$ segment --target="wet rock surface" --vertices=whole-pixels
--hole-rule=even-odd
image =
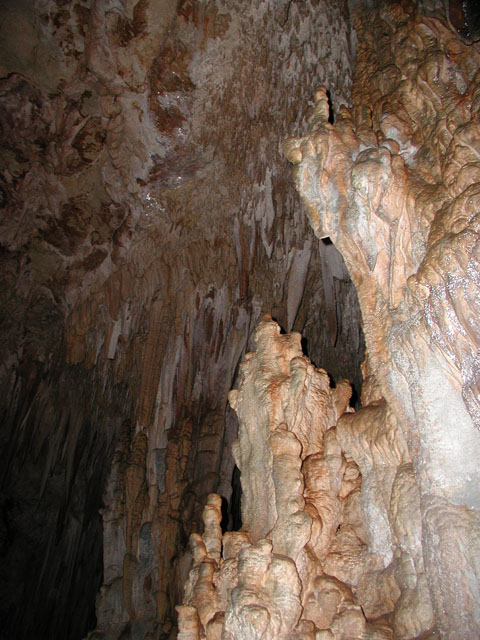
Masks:
[[[418,568],[420,538],[436,623],[443,638],[477,638],[479,631],[479,585],[476,559],[478,555],[479,478],[475,452],[479,444],[478,397],[478,210],[475,204],[479,186],[478,159],[478,46],[464,44],[440,15],[421,15],[413,3],[393,4],[357,15],[358,48],[352,110],[342,110],[335,126],[330,125],[326,92],[318,91],[309,137],[286,143],[285,152],[298,167],[297,184],[307,205],[311,224],[319,238],[328,234],[343,255],[359,294],[368,351],[367,367],[373,386],[369,399],[379,403],[383,397],[398,427],[397,434],[381,434],[391,444],[388,448],[376,444],[376,456],[389,451],[381,480],[371,461],[357,459],[372,492],[372,508],[386,499],[374,498],[375,485],[383,492],[392,486],[391,505],[395,510],[412,491],[419,491],[422,528],[410,531],[409,537],[418,541],[410,561]],[[351,438],[356,419],[342,421],[345,447],[354,455]],[[396,450],[403,438],[411,458],[412,469],[408,471]],[[407,597],[413,607],[425,599],[418,592]],[[399,460],[395,480],[392,455]],[[399,630],[408,621],[398,618]]]
[[[98,634],[113,637],[168,636],[172,631],[185,572],[181,559],[189,534],[202,528],[201,514],[207,495],[214,491],[230,502],[234,461],[229,451],[238,427],[226,399],[257,320],[267,310],[287,329],[304,330],[311,359],[323,359],[334,379],[349,375],[360,389],[359,365],[363,350],[356,294],[338,254],[315,243],[280,148],[284,135],[304,133],[311,84],[328,83],[334,108],[349,101],[353,55],[346,12],[334,2],[152,2],[74,2],[3,3],[1,7],[2,52],[0,69],[1,180],[0,256],[2,328],[0,340],[1,458],[2,631],[6,638],[81,637],[95,626],[94,593],[100,589],[97,606]]]

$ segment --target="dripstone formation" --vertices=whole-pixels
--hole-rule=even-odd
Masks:
[[[338,253],[315,242],[280,146],[286,134],[304,133],[312,83],[329,83],[335,108],[350,99],[353,53],[347,12],[336,2],[201,0],[34,0],[0,3],[0,475],[0,636],[3,640],[80,639],[97,627],[97,637],[167,637],[175,632],[175,605],[180,603],[185,572],[180,562],[190,533],[202,530],[201,516],[207,494],[217,492],[230,503],[234,465],[230,446],[236,435],[236,419],[226,400],[261,313],[271,312],[287,330],[303,331],[314,359],[322,355],[332,377],[349,376],[359,389],[363,342],[356,293]]]
[[[343,380],[332,390],[326,370],[316,369],[302,353],[299,334],[282,335],[277,324],[265,316],[255,333],[256,353],[248,353],[239,373],[239,389],[231,392],[229,401],[239,416],[239,436],[232,446],[242,481],[242,531],[221,533],[221,496],[211,494],[203,514],[205,527],[203,535],[193,534],[189,543],[194,564],[185,588],[184,604],[177,608],[179,615],[179,640],[302,639],[347,639],[436,638],[435,621],[422,556],[420,501],[408,449],[398,423],[382,399],[355,413],[348,405],[352,391],[347,380]]]
[[[362,410],[334,415],[335,395],[327,386],[322,418],[310,393],[322,375],[299,357],[298,338],[279,335],[273,324],[261,323],[257,335],[257,354],[248,358],[231,401],[240,417],[239,441],[233,449],[242,475],[244,527],[236,540],[240,548],[234,558],[226,541],[223,560],[199,553],[197,544],[191,576],[180,613],[180,637],[265,638],[478,638],[480,633],[480,495],[477,453],[480,442],[479,399],[479,250],[480,136],[478,127],[480,68],[479,49],[463,42],[437,15],[422,15],[413,3],[403,2],[357,12],[358,45],[352,109],[341,108],[333,125],[326,88],[317,90],[308,136],[285,142],[285,153],[296,167],[296,181],[316,236],[329,239],[340,249],[358,291],[368,351],[363,370]],[[202,600],[200,582],[203,562],[211,562],[210,593],[228,583],[227,595],[195,617]]]
[[[3,0],[0,9],[0,640],[172,640],[177,637],[361,639],[480,639],[480,266],[480,16],[475,0],[74,0]]]
[[[422,546],[413,554],[409,551],[402,562],[411,564],[412,586],[422,584],[414,574],[419,570],[429,586],[435,619],[442,638],[477,638],[480,630],[480,473],[477,456],[480,444],[480,369],[479,365],[480,319],[479,233],[480,229],[480,54],[478,46],[463,44],[441,19],[422,15],[413,3],[392,3],[360,14],[356,22],[359,40],[352,110],[341,109],[335,125],[330,125],[327,96],[323,89],[318,91],[308,137],[286,142],[285,151],[296,167],[296,184],[307,206],[309,218],[317,237],[329,236],[344,257],[359,296],[368,352],[364,373],[371,379],[372,391],[368,392],[372,425],[363,437],[368,444],[386,414],[389,426],[387,439],[396,451],[356,453],[356,418],[345,419],[344,446],[360,465],[370,496],[364,507],[370,527],[379,527],[378,548],[385,555],[389,532],[382,527],[387,510],[401,504],[408,492],[418,491],[422,526],[408,535]],[[411,601],[411,617],[418,622],[415,612],[420,594],[414,590],[406,599]],[[375,457],[386,456],[381,473],[375,469]],[[401,472],[401,484],[393,479]]]

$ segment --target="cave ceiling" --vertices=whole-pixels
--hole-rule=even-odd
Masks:
[[[162,534],[166,560],[159,579],[164,593],[159,618],[168,628],[177,596],[169,567],[191,531],[201,526],[201,511],[206,493],[217,490],[229,500],[233,467],[230,444],[236,433],[236,419],[227,406],[227,396],[259,316],[268,310],[284,328],[302,330],[312,359],[321,359],[334,379],[347,375],[360,390],[363,342],[355,291],[335,248],[315,243],[280,145],[284,136],[305,133],[312,85],[328,84],[334,109],[349,103],[354,46],[345,8],[332,2],[208,2],[174,1],[96,2],[1,2],[2,46],[0,61],[1,189],[0,253],[2,433],[2,616],[17,637],[76,637],[94,625],[94,595],[102,580],[102,492],[125,492],[122,470],[105,485],[111,464],[149,466],[135,484],[133,503],[150,511],[155,527],[169,519],[176,524]],[[105,560],[107,581],[121,577],[123,557],[136,542],[131,522],[125,539]],[[127,516],[124,496],[112,516],[107,507],[105,536],[113,535]],[[29,601],[38,617],[24,617],[22,603]],[[148,445],[136,435],[148,433]]]

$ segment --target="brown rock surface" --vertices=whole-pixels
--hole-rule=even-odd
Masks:
[[[189,533],[200,530],[205,496],[214,491],[230,502],[234,462],[229,448],[236,435],[236,419],[227,407],[227,395],[261,312],[270,310],[285,327],[305,331],[312,357],[325,353],[333,376],[357,376],[362,347],[354,288],[338,255],[314,242],[279,145],[285,134],[304,133],[311,83],[329,82],[335,107],[349,101],[352,57],[346,12],[333,1],[275,2],[116,0],[0,2],[0,309],[1,486],[0,491],[0,633],[21,640],[37,636],[78,639],[97,624],[97,637],[157,637],[171,633],[187,563],[183,556]],[[95,621],[94,598],[103,578]]]
[[[377,2],[318,0],[174,0],[6,0],[0,4],[0,639],[82,638],[91,628],[90,640],[158,640],[176,637],[175,609],[187,584],[179,637],[360,638],[478,638],[480,625],[479,470],[476,452],[480,443],[478,211],[480,183],[478,11],[473,0]],[[368,346],[360,412],[347,409],[352,387],[360,391],[363,338],[356,289],[359,294]],[[271,321],[257,321],[269,311],[287,331],[301,331],[309,356],[332,376],[336,386],[302,354],[299,334],[283,335]],[[308,209],[309,224],[279,146],[287,133],[286,154],[298,166],[297,184]],[[228,392],[235,387],[232,399],[242,424],[237,442],[237,416],[228,407]],[[306,135],[310,96],[320,85],[310,125]],[[235,458],[241,468],[243,528],[240,532],[240,480]],[[238,367],[256,339],[256,353]],[[354,52],[357,76],[350,90]]]

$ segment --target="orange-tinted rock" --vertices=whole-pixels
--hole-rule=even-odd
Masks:
[[[339,378],[341,361],[357,372],[362,348],[353,289],[344,268],[334,271],[347,295],[335,289],[328,274],[329,310],[348,308],[348,319],[339,323],[339,333],[355,336],[346,349],[317,327],[324,322],[320,250],[314,243],[278,143],[287,132],[303,132],[310,84],[321,78],[337,88],[331,93],[335,105],[349,101],[352,55],[346,16],[335,3],[267,3],[140,1],[115,3],[47,0],[40,3],[5,3],[1,6],[0,115],[0,306],[3,311],[0,336],[1,468],[6,470],[1,489],[3,563],[0,617],[7,635],[79,638],[94,621],[94,602],[102,572],[101,506],[104,519],[104,585],[99,596],[98,633],[141,635],[171,633],[187,560],[182,559],[188,534],[201,529],[201,515],[207,495],[215,491],[229,502],[234,462],[229,450],[236,435],[236,419],[227,408],[227,396],[260,314],[270,309],[285,327],[306,330],[312,355],[325,351]],[[148,446],[141,462],[129,463],[141,433]],[[17,580],[19,570],[27,575],[21,587]],[[124,563],[129,572],[121,586]]]
[[[203,624],[196,637],[220,637],[232,640],[306,638],[361,638],[390,639],[393,632],[388,618],[378,623],[375,619],[392,612],[401,592],[394,578],[394,564],[385,580],[380,582],[370,607],[371,621],[365,617],[356,589],[364,578],[380,576],[374,539],[369,546],[357,536],[355,526],[364,539],[368,537],[358,501],[356,509],[350,496],[357,493],[362,479],[354,462],[345,458],[335,430],[338,407],[346,408],[344,398],[348,397],[346,380],[336,390],[329,387],[327,373],[314,367],[301,352],[299,334],[281,335],[279,326],[265,315],[255,333],[256,352],[247,354],[240,370],[239,388],[230,393],[230,401],[239,418],[239,437],[234,449],[242,480],[242,532],[223,534],[223,555],[215,564],[204,554],[208,542],[210,513],[208,503],[204,513],[205,531],[202,538],[192,535],[194,564],[185,587],[184,604],[196,607]],[[201,569],[208,562],[208,586],[203,585]],[[182,618],[185,614],[180,607],[180,629],[186,624]],[[378,611],[381,600],[391,605]],[[207,502],[212,505],[219,497],[211,496]],[[390,544],[390,558],[394,547]]]
[[[478,465],[474,453],[480,443],[478,411],[478,267],[477,171],[479,138],[474,103],[478,90],[479,45],[466,46],[441,18],[415,14],[414,3],[391,3],[383,8],[357,12],[359,42],[351,112],[344,110],[336,125],[329,124],[324,92],[318,92],[307,138],[288,141],[284,152],[296,166],[297,183],[317,237],[329,236],[343,255],[359,295],[368,350],[369,370],[376,380],[375,403],[353,416],[345,416],[339,423],[340,442],[359,465],[363,476],[363,503],[367,513],[367,526],[378,527],[379,552],[388,564],[395,537],[400,545],[396,578],[402,591],[395,610],[395,633],[410,638],[436,623],[443,638],[475,638],[480,633],[478,578],[474,563],[457,573],[466,556],[449,542],[458,535],[459,545],[478,555],[480,550],[471,537],[477,521],[480,502]],[[390,417],[380,418],[379,395],[385,397]],[[465,513],[464,525],[458,529],[457,511]],[[433,614],[430,610],[428,590],[432,596]],[[371,529],[370,545],[377,533]],[[374,428],[374,439],[366,433]]]

